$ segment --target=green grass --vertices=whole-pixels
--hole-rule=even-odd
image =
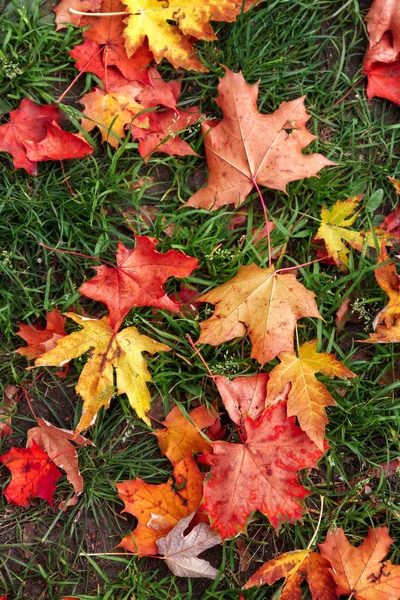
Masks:
[[[10,156],[1,153],[0,210],[0,267],[3,301],[0,307],[0,385],[32,383],[36,372],[26,371],[24,359],[12,352],[22,343],[15,335],[19,322],[43,322],[45,311],[58,306],[62,312],[79,303],[99,316],[106,307],[80,299],[78,287],[93,274],[91,260],[46,250],[38,243],[114,261],[117,239],[132,247],[132,235],[121,214],[131,208],[134,231],[159,238],[161,252],[173,247],[199,259],[201,267],[186,282],[203,292],[233,277],[242,264],[268,265],[267,245],[253,243],[252,229],[264,225],[256,193],[244,204],[249,213],[247,225],[229,231],[232,214],[227,208],[213,213],[181,207],[195,190],[193,174],[206,170],[199,129],[185,136],[200,156],[179,158],[155,154],[146,166],[137,153],[137,144],[127,139],[118,151],[101,145],[98,133],[93,135],[98,150],[90,158],[64,163],[65,176],[58,162],[40,163],[37,179],[13,168]],[[239,18],[236,24],[217,24],[218,42],[198,45],[210,74],[183,74],[182,106],[197,105],[210,115],[220,115],[213,100],[223,64],[234,70],[241,69],[249,84],[260,80],[259,109],[266,113],[276,109],[280,103],[307,93],[306,105],[311,116],[310,130],[320,137],[311,146],[339,164],[321,171],[320,177],[289,184],[288,195],[263,189],[270,216],[276,224],[271,245],[288,247],[282,266],[301,264],[313,258],[311,241],[316,232],[322,203],[328,206],[355,194],[366,193],[365,202],[379,189],[384,189],[383,202],[376,211],[362,210],[356,227],[363,228],[379,224],[395,203],[395,195],[386,176],[400,177],[398,108],[382,100],[367,102],[360,72],[366,41],[363,19],[368,3],[360,10],[357,0],[270,0]],[[110,410],[101,415],[89,434],[97,447],[80,450],[80,463],[86,489],[79,504],[65,512],[52,512],[43,501],[34,501],[29,509],[14,509],[2,496],[3,516],[0,531],[0,592],[15,600],[60,599],[71,594],[85,600],[206,599],[236,600],[248,574],[239,572],[235,541],[229,541],[212,558],[221,571],[216,582],[181,580],[171,575],[161,561],[126,556],[88,556],[112,550],[118,540],[132,529],[135,520],[120,514],[121,506],[113,483],[137,477],[152,483],[165,482],[172,472],[169,463],[160,456],[156,440],[134,416],[124,396],[113,401]],[[253,569],[281,551],[306,547],[314,535],[323,496],[324,510],[316,541],[322,542],[331,524],[343,526],[352,544],[361,541],[370,526],[388,524],[392,538],[400,539],[400,503],[397,477],[371,481],[372,493],[365,494],[357,478],[371,467],[398,457],[400,433],[398,365],[399,353],[397,345],[359,345],[372,329],[371,321],[387,300],[374,279],[375,257],[351,252],[349,275],[342,275],[337,268],[318,263],[300,269],[299,280],[316,294],[323,321],[302,319],[299,329],[300,342],[318,338],[321,351],[333,352],[357,374],[355,382],[326,381],[338,405],[329,410],[328,438],[330,447],[318,470],[301,476],[311,492],[303,524],[283,526],[278,537],[265,518],[257,513],[244,538],[253,557]],[[45,103],[55,100],[77,73],[66,52],[82,39],[80,31],[72,27],[56,33],[46,3],[10,3],[1,18],[0,65],[0,111],[4,115],[25,97]],[[204,304],[195,318],[144,308],[134,309],[125,321],[174,349],[150,361],[152,395],[166,410],[176,402],[187,408],[194,402],[214,402],[217,390],[185,337],[198,338],[199,325],[211,312]],[[73,392],[82,363],[76,361],[64,382],[48,371],[31,387],[32,404],[56,425],[74,427],[82,409]],[[200,350],[213,372],[225,375],[251,374],[257,370],[247,337],[217,347],[205,346]],[[14,419],[14,437],[0,442],[1,454],[12,445],[24,446],[26,430],[35,422],[22,399]],[[361,309],[341,333],[336,330],[335,314],[344,298],[351,294]],[[140,205],[157,206],[159,214],[150,228],[140,218]],[[266,587],[244,593],[246,600],[272,599],[273,589]],[[154,176],[164,185],[132,187],[142,175]],[[64,477],[56,491],[56,504],[72,492]],[[73,120],[77,110],[72,91],[65,101]],[[161,64],[164,77],[177,77],[169,65]],[[95,83],[95,77],[85,75],[85,90]],[[1,468],[2,484],[7,483],[8,469]],[[179,289],[180,282],[169,282],[168,291]],[[170,238],[164,232],[169,223],[175,226]],[[392,547],[397,562],[400,541]]]

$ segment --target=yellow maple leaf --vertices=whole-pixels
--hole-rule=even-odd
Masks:
[[[374,229],[374,234],[370,231],[356,231],[349,229],[354,223],[358,216],[358,212],[354,213],[358,208],[363,195],[359,195],[343,201],[337,201],[335,205],[330,209],[323,207],[321,213],[321,218],[322,222],[314,239],[320,239],[324,240],[329,257],[333,259],[338,266],[344,269],[347,269],[349,251],[346,242],[353,248],[358,251],[362,251],[365,243],[369,247],[375,248],[375,237],[380,243],[383,242],[387,245],[391,245],[390,237],[390,233],[379,229]]]
[[[298,351],[299,357],[287,352],[282,352],[278,357],[282,362],[271,371],[267,387],[267,403],[271,404],[281,393],[287,384],[291,382],[291,388],[289,392],[287,410],[288,416],[297,416],[301,428],[320,449],[324,451],[324,443],[325,427],[328,422],[325,412],[325,406],[335,406],[335,402],[325,385],[318,381],[314,374],[318,372],[331,376],[354,378],[356,375],[340,362],[336,360],[334,355],[326,353],[317,353],[317,340],[302,344]]]
[[[75,390],[83,398],[83,413],[75,431],[79,432],[90,426],[94,421],[98,411],[102,407],[108,408],[112,396],[116,388],[118,394],[127,394],[130,403],[140,418],[150,425],[146,413],[150,407],[150,393],[145,383],[152,380],[141,352],[145,351],[153,354],[157,352],[171,350],[164,344],[156,342],[147,336],[141,335],[135,327],[128,327],[115,334],[108,324],[106,315],[100,320],[82,317],[73,313],[66,313],[66,315],[84,328],[61,339],[55,348],[39,357],[35,362],[35,366],[59,366],[90,351],[91,355],[83,369]],[[114,386],[114,368],[116,376],[116,386]]]
[[[254,264],[241,267],[236,276],[224,284],[199,297],[198,301],[216,304],[215,312],[212,317],[200,324],[201,332],[198,342],[217,345],[248,333],[252,343],[251,357],[263,364],[273,359],[282,351],[294,352],[293,338],[296,320],[305,317],[321,318],[315,299],[315,294],[307,290],[292,274],[275,272],[274,267],[261,268]]]
[[[234,22],[241,13],[262,0],[246,0],[243,4],[242,0],[121,0],[127,6],[129,17],[124,21],[127,25],[124,31],[125,43],[128,56],[130,56],[148,39],[149,48],[158,62],[165,58],[176,68],[181,68],[206,72],[207,70],[195,56],[195,49],[189,37],[210,41],[217,39],[209,20]]]
[[[103,142],[108,141],[113,147],[118,148],[121,139],[125,137],[125,126],[129,124],[133,121],[136,126],[143,128],[149,128],[149,123],[148,118],[144,114],[134,120],[135,115],[146,108],[135,101],[134,97],[141,91],[142,87],[137,88],[133,86],[121,86],[118,90],[106,92],[97,87],[93,92],[86,93],[80,101],[85,106],[84,117],[82,121],[82,127],[89,132],[95,127],[99,128],[101,132]]]

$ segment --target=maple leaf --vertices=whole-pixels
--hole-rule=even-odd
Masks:
[[[57,307],[53,310],[46,313],[47,324],[45,329],[39,324],[35,324],[31,326],[19,323],[20,329],[15,333],[20,337],[29,345],[19,348],[15,351],[24,356],[29,360],[35,359],[56,346],[57,341],[67,335],[65,328],[65,323],[66,319],[61,315]]]
[[[140,115],[136,120],[135,118],[138,113],[144,110],[144,106],[133,100],[141,88],[128,85],[108,91],[108,93],[98,88],[84,95],[80,101],[85,107],[82,122],[82,127],[89,132],[96,126],[100,129],[102,136],[102,141],[108,141],[113,147],[118,148],[121,139],[125,137],[125,126],[135,120],[138,127],[148,127],[148,117],[145,115]]]
[[[372,333],[367,340],[363,340],[364,342],[385,343],[400,342],[400,278],[397,273],[395,264],[391,262],[375,269],[375,277],[379,286],[384,290],[389,297],[389,303],[378,314],[374,321],[374,329],[376,329],[376,333]],[[378,263],[386,262],[389,258],[386,249],[382,245]]]
[[[124,510],[138,518],[138,525],[132,533],[124,537],[119,546],[140,556],[158,554],[156,541],[167,534],[180,520],[198,509],[203,493],[203,475],[199,470],[193,458],[189,456],[175,465],[173,473],[175,484],[171,478],[164,484],[150,484],[139,478],[116,484],[119,498],[123,500],[125,506]]]
[[[306,123],[309,118],[304,106],[304,97],[289,102],[285,102],[273,113],[268,115],[259,113],[257,109],[257,99],[259,84],[247,85],[241,73],[234,73],[226,68],[226,74],[220,81],[218,88],[219,95],[216,101],[224,115],[222,121],[204,123],[202,128],[209,174],[208,184],[189,199],[187,205],[212,210],[227,204],[238,206],[243,203],[256,184],[279,190],[286,191],[286,187],[289,182],[316,175],[324,166],[336,164],[319,154],[304,155],[302,151],[316,138],[306,128]]]
[[[27,140],[25,143],[26,153],[29,160],[39,162],[39,161],[58,160],[73,159],[82,158],[87,155],[93,153],[94,149],[84,138],[80,133],[76,134],[62,130],[54,120],[52,123],[47,124],[47,132],[45,138],[39,142],[34,142]]]
[[[382,562],[393,541],[388,534],[388,530],[385,526],[374,529],[369,528],[368,535],[358,547],[352,546],[348,541],[342,528],[329,532],[324,543],[319,545],[320,554],[330,563],[332,568],[331,572],[336,583],[338,596],[349,595],[357,600],[397,600],[400,596],[400,566],[395,566],[390,561]]]
[[[246,416],[256,421],[262,414],[266,406],[266,394],[267,384],[269,377],[269,373],[259,373],[249,377],[238,377],[232,380],[222,376],[215,376],[215,382],[229,416],[234,423],[240,426],[244,424]]]
[[[72,484],[76,495],[68,501],[68,506],[76,504],[79,496],[83,490],[83,479],[79,470],[76,446],[94,445],[91,441],[81,435],[77,435],[72,431],[55,427],[43,419],[37,418],[37,427],[29,429],[27,435],[27,447],[30,448],[35,443],[45,452],[56,466],[62,469],[66,472],[68,481]]]
[[[307,490],[300,485],[295,474],[300,469],[314,466],[323,453],[295,423],[295,418],[286,416],[286,402],[280,402],[266,409],[259,421],[255,422],[246,416],[244,427],[247,438],[245,444],[222,442],[212,442],[213,454],[204,455],[199,461],[211,466],[211,475],[204,484],[204,500],[200,508],[207,513],[211,521],[213,529],[217,530],[223,539],[234,537],[245,528],[247,519],[254,511],[259,510],[266,515],[276,529],[282,522],[294,522],[302,517],[303,509],[302,501],[308,494]]]
[[[156,429],[154,433],[157,437],[158,443],[162,454],[167,456],[170,461],[174,464],[180,461],[189,454],[210,452],[211,446],[201,434],[200,431],[213,425],[218,418],[215,413],[209,412],[204,405],[191,411],[188,416],[190,420],[184,416],[178,406],[174,407],[165,420],[161,422],[165,429]]]
[[[281,555],[277,558],[267,562],[248,580],[243,589],[248,589],[255,586],[260,586],[266,584],[271,585],[281,578],[285,577],[285,581],[280,596],[280,600],[300,600],[303,596],[302,591],[300,587],[304,580],[308,582],[313,600],[337,600],[336,585],[329,568],[330,563],[319,554],[314,552],[310,549],[304,550],[297,550],[285,553]]]
[[[84,283],[79,290],[81,294],[94,300],[105,303],[110,311],[109,318],[110,327],[117,329],[128,312],[135,306],[152,306],[176,312],[180,310],[181,304],[168,297],[164,292],[163,285],[168,278],[172,276],[180,278],[188,277],[198,265],[197,259],[185,255],[181,252],[174,250],[169,250],[165,255],[155,250],[158,240],[145,236],[135,236],[136,244],[135,249],[129,250],[119,241],[116,259],[117,267],[102,266],[93,268],[97,271],[97,275],[91,280]]]
[[[184,534],[194,516],[194,512],[186,517],[181,519],[169,533],[164,537],[157,540],[157,546],[159,551],[172,573],[180,577],[203,578],[215,579],[218,574],[218,570],[211,566],[209,562],[198,558],[200,553],[222,542],[220,536],[215,532],[210,530],[209,524],[203,523],[199,523],[186,535]]]
[[[132,127],[133,138],[140,138],[138,150],[140,154],[147,162],[153,153],[160,152],[176,156],[197,155],[190,145],[179,137],[179,133],[196,123],[200,119],[201,115],[196,106],[185,110],[180,110],[176,109],[167,111],[150,113],[149,118],[149,129],[140,131],[134,124]]]
[[[237,16],[261,1],[259,0],[246,0],[242,2],[234,0],[206,0],[194,2],[190,0],[178,0],[162,3],[157,0],[123,0],[129,15],[125,22],[127,27],[124,31],[127,52],[129,56],[147,40],[151,51],[158,64],[164,57],[173,65],[175,69],[182,68],[189,70],[208,71],[195,56],[195,48],[189,39],[193,38],[211,41],[217,39],[209,20],[234,22]],[[177,25],[170,24],[173,20]]]
[[[213,303],[217,306],[212,317],[200,324],[201,332],[198,343],[207,343],[215,346],[248,333],[252,344],[251,357],[256,359],[262,364],[274,359],[281,351],[294,352],[293,338],[296,321],[302,317],[310,317],[321,318],[315,300],[315,294],[309,291],[291,274],[275,272],[274,267],[261,268],[253,264],[249,266],[242,266],[234,278],[222,285],[199,297],[197,301]]]
[[[84,43],[76,46],[68,53],[75,61],[75,66],[78,71],[92,73],[96,75],[102,82],[105,87],[111,89],[129,84],[129,82],[118,69],[104,65],[102,46],[85,37]]]
[[[40,106],[34,103],[29,98],[24,98],[17,109],[10,112],[10,122],[0,126],[0,150],[10,153],[13,157],[13,164],[16,169],[23,168],[27,170],[30,175],[37,175],[37,166],[35,161],[28,159],[26,149],[26,142],[31,141],[37,143],[44,139],[47,133],[47,125],[56,119],[60,118],[59,110],[53,105]]]
[[[109,327],[106,316],[99,320],[82,317],[73,313],[65,313],[68,317],[84,328],[79,331],[74,332],[58,341],[57,346],[37,359],[34,366],[61,366],[72,359],[91,351],[91,355],[82,372],[75,390],[83,398],[83,412],[75,432],[79,432],[92,425],[101,407],[108,407],[114,391],[114,368],[116,373],[116,388],[118,394],[126,393],[132,407],[136,410],[138,417],[151,425],[146,413],[150,407],[150,394],[145,383],[152,380],[142,353],[146,351],[152,354],[171,349],[164,344],[156,342],[147,336],[141,335],[135,327],[128,327],[117,333]]]
[[[7,437],[12,435],[13,431],[11,425],[12,419],[12,415],[19,399],[18,394],[19,387],[12,385],[7,385],[4,390],[4,396],[2,401],[0,404],[0,439]]]
[[[281,395],[287,384],[291,383],[291,388],[288,394],[288,416],[297,416],[301,428],[320,449],[324,450],[324,443],[325,427],[328,422],[325,412],[325,406],[335,406],[335,402],[325,385],[318,381],[314,374],[318,372],[333,377],[345,377],[352,378],[357,376],[344,365],[335,359],[334,354],[317,353],[318,340],[314,340],[303,344],[298,351],[298,357],[288,352],[282,352],[277,356],[281,362],[270,373],[267,389],[267,401],[270,405],[277,396]]]
[[[56,15],[56,30],[64,28],[68,22],[80,26],[84,16],[70,12],[70,8],[83,12],[90,11],[98,11],[100,8],[103,0],[61,0],[53,10]]]
[[[361,252],[365,243],[369,247],[375,248],[375,244],[374,237],[371,232],[360,232],[349,229],[354,223],[358,216],[358,213],[353,214],[358,208],[363,195],[361,195],[342,201],[337,201],[331,210],[322,206],[321,217],[322,222],[314,239],[324,240],[328,254],[335,262],[337,266],[347,268],[349,251],[345,242],[349,243],[351,247]],[[375,237],[380,241],[385,243],[391,246],[390,235],[385,232],[380,230],[375,230]]]
[[[54,504],[53,495],[56,488],[56,483],[62,474],[44,451],[34,442],[31,447],[25,449],[13,447],[9,452],[0,457],[0,462],[6,466],[12,472],[12,479],[10,483],[3,492],[10,503],[24,508],[28,507],[31,497],[37,497],[46,500],[52,508]]]

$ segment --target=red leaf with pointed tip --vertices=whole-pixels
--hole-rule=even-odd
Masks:
[[[93,153],[94,149],[80,134],[76,134],[62,130],[54,121],[51,123],[47,124],[47,133],[45,138],[39,142],[26,141],[25,145],[27,149],[27,156],[30,160],[37,161],[60,160],[82,158],[88,154]]]
[[[212,442],[213,454],[207,454],[199,461],[211,465],[211,473],[204,487],[204,502],[199,508],[207,513],[211,521],[213,529],[217,530],[223,539],[233,537],[245,529],[247,519],[254,511],[259,510],[266,515],[276,529],[283,522],[294,522],[299,519],[303,513],[303,501],[309,492],[299,484],[296,474],[298,470],[309,467],[314,467],[323,454],[301,429],[295,425],[295,418],[286,416],[286,402],[280,402],[266,410],[258,422],[246,417],[244,427],[247,435],[246,444],[219,442]]]
[[[24,340],[29,345],[17,349],[16,352],[24,356],[29,360],[33,360],[55,347],[58,340],[67,335],[65,328],[65,324],[66,318],[62,316],[57,307],[54,310],[46,313],[47,324],[45,330],[39,323],[31,326],[19,322],[20,328],[16,334]]]
[[[13,162],[15,169],[24,168],[32,175],[37,175],[37,166],[34,158],[31,159],[27,157],[26,142],[39,143],[46,137],[48,124],[60,117],[60,113],[56,107],[52,105],[40,106],[34,103],[30,99],[26,98],[21,101],[19,107],[15,110],[10,112],[10,122],[0,126],[0,150],[10,153],[13,157]]]
[[[104,65],[102,56],[103,50],[101,46],[95,42],[85,37],[85,40],[83,44],[75,46],[68,54],[76,61],[75,66],[80,72],[87,72],[95,74],[103,83],[107,82],[109,88],[111,88],[128,85],[128,80],[122,75],[118,69],[108,66],[107,69]]]
[[[0,462],[4,464],[12,472],[12,479],[10,483],[4,491],[7,500],[12,504],[23,507],[28,507],[31,497],[37,497],[46,500],[52,508],[54,504],[53,495],[56,488],[56,483],[62,475],[46,453],[34,442],[31,447],[25,449],[13,447],[9,452],[0,457]]]
[[[266,400],[267,384],[269,377],[269,373],[261,373],[248,377],[238,377],[232,380],[221,376],[215,377],[215,382],[229,416],[233,422],[240,426],[244,423],[247,416],[254,420],[258,419],[266,407]]]
[[[198,265],[197,259],[185,255],[181,252],[174,250],[170,250],[165,254],[155,251],[158,240],[145,236],[135,236],[136,246],[133,250],[129,250],[122,243],[118,242],[116,267],[103,266],[99,267],[93,267],[97,272],[95,278],[84,283],[79,290],[82,295],[106,304],[109,310],[109,323],[112,328],[117,329],[128,312],[135,306],[152,306],[176,312],[180,310],[181,304],[168,297],[165,293],[163,286],[166,280],[172,276],[182,278],[189,276]]]

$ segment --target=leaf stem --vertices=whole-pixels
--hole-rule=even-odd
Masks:
[[[313,546],[319,530],[321,523],[323,514],[324,502],[324,496],[320,496],[321,502],[319,519],[315,530],[312,538],[307,547],[307,549],[309,549]]]
[[[80,11],[72,8],[69,8],[69,12],[73,14],[91,17],[101,17],[124,16],[128,14],[128,12],[126,11],[103,13],[87,12]]]
[[[290,266],[292,267],[281,268],[277,269],[274,274],[276,274],[280,272],[288,271],[304,267],[318,262],[325,259],[327,257],[321,257],[323,258],[316,259],[302,264],[296,265]]]
[[[79,79],[86,71],[88,67],[91,63],[100,53],[103,49],[103,47],[100,47],[98,51],[92,56],[85,66],[78,74],[73,80],[63,93],[60,96],[56,101],[57,103],[61,103],[62,101],[66,95],[72,88]]]
[[[271,245],[270,232],[269,226],[270,222],[267,215],[266,205],[259,187],[255,177],[253,174],[252,178],[252,182],[256,189],[260,199],[264,214],[265,224],[267,232],[268,250],[268,259],[269,267],[273,266],[272,265]]]
[[[115,269],[117,267],[111,263],[103,259],[77,252],[73,251],[69,251],[63,250],[48,246],[41,242],[39,242],[39,246],[40,246],[46,249],[54,251],[58,253],[60,253],[79,256],[85,258],[103,263]]]
[[[186,334],[186,336],[185,336],[192,348],[198,356],[206,368],[210,377],[214,380],[215,380],[216,376],[211,372],[210,368],[205,360],[202,356],[201,354],[194,343],[190,335],[191,334]]]

